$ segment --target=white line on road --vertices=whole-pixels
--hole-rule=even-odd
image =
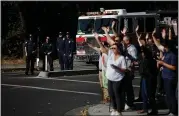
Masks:
[[[50,78],[38,77],[27,77],[23,78],[21,77],[17,77],[15,78],[24,79],[36,79],[49,80],[63,81],[76,82],[84,83],[93,84],[99,84],[99,82],[89,81],[83,81],[77,80],[67,79],[63,79],[59,78],[61,79],[54,78]]]
[[[85,92],[74,91],[59,89],[45,88],[40,87],[28,86],[17,85],[9,84],[1,84],[2,86],[6,86],[15,87],[22,88],[35,89],[40,90],[51,91],[62,92],[75,93],[89,95],[94,95],[99,96],[101,95],[97,93]]]
[[[138,88],[141,86],[135,85],[132,86]]]

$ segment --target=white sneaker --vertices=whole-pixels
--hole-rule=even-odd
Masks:
[[[177,116],[175,114],[171,113],[167,116]]]
[[[114,109],[111,113],[111,116],[115,116],[116,115],[116,111]]]
[[[121,112],[120,114],[117,110],[115,113],[115,116],[123,116]]]
[[[130,108],[126,103],[125,106],[125,110],[129,110]]]

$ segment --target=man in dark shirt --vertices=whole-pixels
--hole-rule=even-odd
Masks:
[[[50,67],[50,71],[53,71],[54,70],[53,65],[53,60],[52,55],[53,51],[53,47],[52,43],[49,42],[49,38],[50,39],[47,35],[46,41],[47,42],[43,43],[42,47],[44,55],[43,60],[43,72],[45,69],[45,55],[47,55],[47,60],[49,63]]]
[[[163,60],[162,61],[160,60],[157,61],[157,65],[158,67],[161,66],[163,67],[162,73],[162,77],[164,82],[164,88],[166,95],[167,104],[170,111],[170,115],[174,115],[177,114],[177,103],[175,95],[176,89],[177,78],[176,75],[177,59],[175,54],[171,51],[167,42],[165,42],[167,41],[163,42],[164,50],[163,54],[164,54]]]
[[[57,39],[56,44],[57,52],[59,59],[59,63],[62,71],[63,69],[64,71],[64,54],[65,50],[64,52],[65,48],[65,38],[62,37],[62,33],[60,31],[59,33],[59,37]]]
[[[32,35],[30,33],[29,40],[28,39],[25,43],[25,47],[26,61],[26,69],[25,73],[27,76],[29,71],[30,65],[31,63],[31,74],[33,75],[34,74],[34,70],[35,56],[36,51],[35,44],[33,41]]]
[[[69,33],[68,31],[66,36],[65,43],[65,70],[73,70],[73,58],[74,48],[75,44],[74,46],[74,42],[70,37]]]

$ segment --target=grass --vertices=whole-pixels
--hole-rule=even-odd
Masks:
[[[25,64],[25,60],[21,58],[21,59],[7,58],[2,58],[1,60],[1,64]]]
[[[88,109],[86,108],[81,111],[81,116],[87,116],[88,115],[87,111],[88,113]]]

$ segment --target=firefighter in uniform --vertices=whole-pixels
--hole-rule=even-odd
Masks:
[[[49,63],[50,67],[50,71],[53,71],[54,70],[53,65],[53,59],[52,55],[53,51],[53,46],[51,42],[50,43],[50,39],[47,35],[46,40],[46,42],[42,44],[43,54],[44,52],[43,63],[43,72],[45,69],[45,55],[47,55],[47,62]]]
[[[65,55],[64,53],[65,59],[65,70],[73,70],[73,58],[74,46],[74,42],[70,37],[69,32],[66,33],[65,46]]]
[[[62,32],[59,32],[59,37],[57,39],[56,44],[57,52],[59,60],[59,65],[60,63],[61,70],[64,70],[64,57],[65,43],[65,38],[62,37]]]
[[[35,56],[36,51],[35,44],[33,41],[32,35],[30,33],[29,38],[30,39],[25,42],[25,47],[26,61],[26,69],[25,74],[28,75],[29,69],[30,67],[31,69],[30,68],[31,71],[32,76],[34,74],[34,70]],[[30,66],[31,64],[31,68]]]

